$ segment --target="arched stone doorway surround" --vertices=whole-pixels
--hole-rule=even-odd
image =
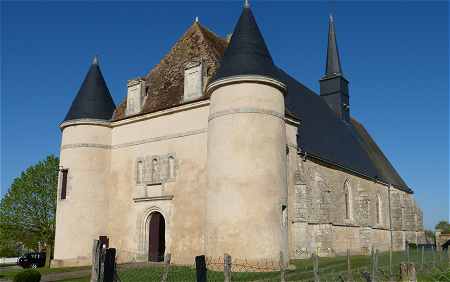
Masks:
[[[138,230],[139,238],[138,245],[139,261],[148,261],[149,249],[150,226],[152,214],[158,213],[161,214],[164,219],[165,227],[165,249],[167,253],[170,248],[170,223],[168,215],[166,211],[157,206],[151,206],[144,211],[139,218],[139,232]]]

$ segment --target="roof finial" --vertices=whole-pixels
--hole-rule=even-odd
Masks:
[[[249,0],[244,0],[244,8],[249,8],[250,7]]]
[[[92,65],[98,65],[99,60],[97,55],[95,55],[92,62]]]
[[[195,18],[195,23],[198,23],[199,21],[199,17],[197,15]]]
[[[329,16],[329,20],[330,22],[334,22],[334,19],[332,13],[330,13]]]

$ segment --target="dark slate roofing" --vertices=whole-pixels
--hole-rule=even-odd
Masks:
[[[408,192],[412,192],[387,159],[364,128],[357,122],[353,119],[351,125],[340,120],[321,97],[303,85],[285,72],[280,69],[281,79],[287,85],[288,93],[285,98],[286,108],[301,120],[300,132],[297,142],[301,150],[309,155],[329,163],[340,166],[373,179],[377,179],[395,186]]]
[[[380,178],[385,181],[395,186],[400,187],[407,188],[408,186],[397,172],[381,150],[367,131],[362,124],[360,124],[357,120],[353,119],[351,121],[353,128],[358,135],[361,144],[365,149],[372,160],[378,171]]]
[[[342,74],[342,69],[339,54],[336,37],[335,26],[334,21],[332,15],[330,15],[329,22],[328,44],[327,51],[327,58],[325,72],[325,76],[339,75]]]
[[[100,69],[97,58],[94,58],[93,62],[68,112],[64,120],[65,121],[87,118],[105,120],[110,120],[116,107],[112,97],[111,96]]]
[[[241,75],[260,75],[279,80],[278,79],[278,71],[274,64],[263,37],[259,29],[250,7],[246,4],[236,25],[230,42],[220,63],[220,67],[211,82],[219,80],[224,78]]]

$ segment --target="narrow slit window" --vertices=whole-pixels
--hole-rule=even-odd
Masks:
[[[67,187],[67,183],[68,169],[63,169],[62,171],[61,169],[62,176],[61,193],[60,198],[62,199],[66,199]]]

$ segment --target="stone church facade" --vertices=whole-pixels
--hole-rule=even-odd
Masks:
[[[116,107],[100,70],[99,63],[95,58],[66,117],[60,126],[62,133],[56,224],[55,252],[53,266],[90,265],[92,242],[102,236],[118,251],[118,262],[160,260],[165,253],[171,253],[173,263],[192,264],[195,255],[218,257],[226,253],[249,261],[278,260],[281,252],[287,259],[306,258],[315,252],[324,257],[344,254],[348,248],[355,254],[368,254],[372,248],[385,251],[392,245],[395,250],[402,250],[406,243],[420,243],[424,240],[422,212],[415,202],[412,191],[403,181],[362,125],[350,115],[348,82],[343,74],[337,47],[334,22],[330,17],[325,75],[320,80],[320,93],[316,94],[275,65],[257,25],[250,7],[246,4],[230,39],[221,38],[196,21],[176,43],[165,57],[147,75],[129,80],[127,98]]]

